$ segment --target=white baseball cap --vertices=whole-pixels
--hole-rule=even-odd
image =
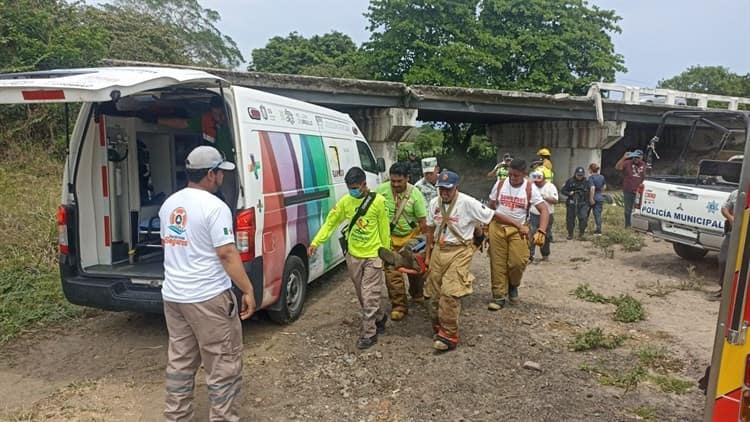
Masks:
[[[437,158],[435,157],[428,157],[421,160],[422,169],[423,173],[433,172],[437,166]]]
[[[229,171],[234,170],[236,166],[232,163],[225,160],[222,154],[215,148],[211,146],[198,146],[191,151],[186,159],[186,169],[220,169]]]

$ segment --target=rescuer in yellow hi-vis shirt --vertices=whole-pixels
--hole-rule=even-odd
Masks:
[[[421,233],[425,235],[428,243],[432,241],[432,235],[426,224],[426,205],[421,191],[408,183],[409,169],[404,163],[396,162],[389,169],[390,180],[382,184],[377,188],[377,192],[384,197],[390,225],[391,237],[391,247],[393,252],[398,252]],[[385,268],[386,283],[392,308],[391,313],[391,320],[396,321],[402,320],[408,312],[407,293],[403,273],[394,268]],[[424,303],[423,292],[424,274],[408,274],[409,293],[413,301],[417,303]]]
[[[360,167],[353,167],[344,175],[349,193],[340,199],[328,215],[322,226],[308,248],[308,256],[312,256],[318,247],[329,239],[343,221],[349,221],[348,225],[343,231],[343,238],[346,242],[347,252],[346,257],[347,267],[361,306],[362,319],[361,334],[356,346],[361,349],[369,348],[377,342],[377,335],[384,332],[387,319],[381,301],[381,294],[384,283],[383,263],[378,254],[379,247],[390,248],[390,233],[384,197],[368,190],[365,172]]]

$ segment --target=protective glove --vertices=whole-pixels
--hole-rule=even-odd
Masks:
[[[536,231],[536,232],[533,236],[532,241],[534,245],[539,246],[543,246],[546,240],[546,233],[540,229]]]

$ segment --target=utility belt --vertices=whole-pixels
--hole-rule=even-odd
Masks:
[[[453,243],[438,243],[440,242],[436,243],[436,248],[442,250],[454,250],[467,247],[471,245],[469,244]]]
[[[415,229],[405,235],[402,236],[391,233],[391,241],[392,249],[397,250],[399,249],[409,241],[417,236],[420,232],[419,228],[415,228]]]

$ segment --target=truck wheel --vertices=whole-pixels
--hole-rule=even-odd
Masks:
[[[707,250],[700,248],[679,243],[673,243],[673,248],[676,254],[682,258],[688,260],[693,261],[702,259],[708,252]]]
[[[281,302],[281,309],[273,311],[268,311],[269,317],[275,322],[281,324],[287,324],[297,319],[300,315],[302,311],[305,299],[307,286],[307,273],[302,259],[294,255],[290,255],[287,260],[284,267],[279,301]]]

